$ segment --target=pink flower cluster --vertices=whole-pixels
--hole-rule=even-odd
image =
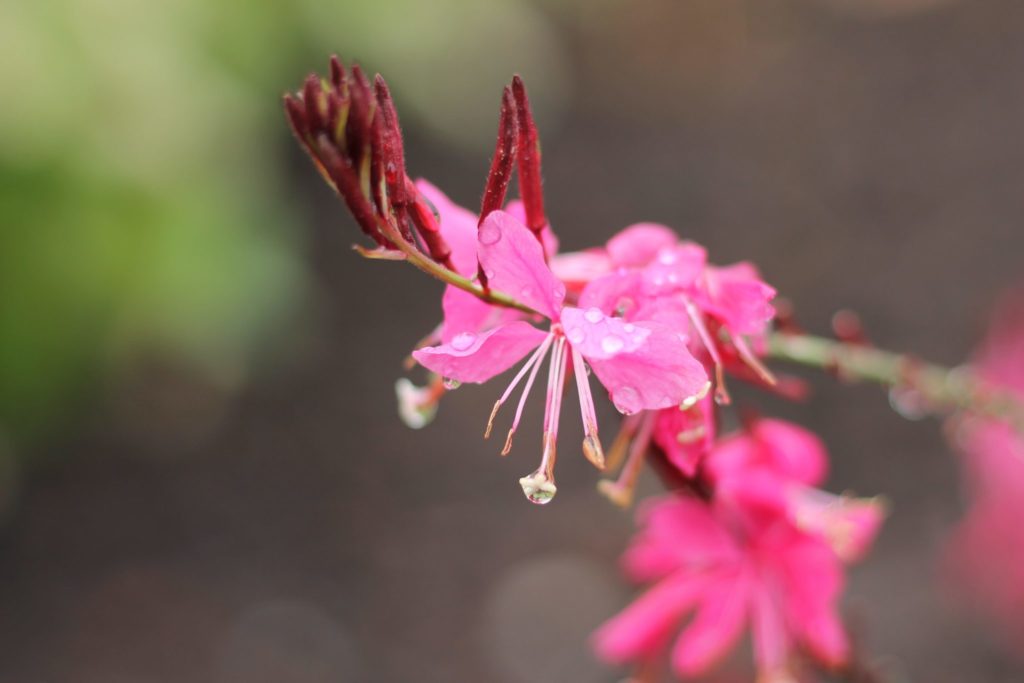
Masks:
[[[626,573],[634,580],[656,585],[599,630],[594,639],[598,653],[611,663],[648,662],[670,648],[671,667],[681,678],[701,675],[728,652],[746,627],[751,630],[760,682],[796,681],[799,652],[807,652],[828,668],[845,664],[850,646],[836,609],[843,582],[843,564],[862,558],[872,542],[884,515],[878,501],[835,496],[814,488],[825,477],[826,457],[822,443],[806,430],[786,422],[764,419],[718,441],[706,457],[704,479],[712,493],[706,497],[671,495],[644,503],[638,516],[641,530],[622,560]],[[672,645],[672,638],[689,614],[694,615]]]
[[[285,100],[295,133],[376,247],[367,256],[406,260],[447,282],[441,303],[444,319],[411,354],[433,377],[422,389],[403,379],[397,384],[401,416],[414,428],[429,423],[444,392],[462,383],[484,383],[519,365],[496,401],[484,434],[489,436],[501,407],[521,388],[501,454],[509,453],[526,404],[544,363],[548,364],[541,460],[537,469],[519,481],[528,500],[542,505],[554,498],[558,432],[566,384],[574,383],[583,427],[582,454],[600,470],[622,468],[617,479],[601,481],[600,490],[623,507],[632,501],[638,473],[646,459],[656,464],[673,494],[642,506],[641,530],[624,558],[625,569],[634,579],[656,584],[635,603],[602,627],[594,639],[599,655],[614,663],[647,662],[659,658],[688,614],[694,616],[670,650],[672,667],[681,677],[701,674],[728,650],[747,626],[752,631],[757,664],[765,682],[791,681],[801,651],[831,667],[841,666],[848,655],[847,639],[837,611],[845,563],[859,559],[871,544],[883,517],[877,501],[834,496],[818,489],[827,469],[825,450],[816,437],[795,425],[768,419],[749,420],[741,432],[720,436],[717,412],[731,400],[725,384],[727,373],[771,390],[777,381],[759,360],[773,316],[775,291],[749,262],[722,267],[709,263],[705,249],[659,224],[643,223],[627,227],[598,248],[563,254],[544,212],[536,131],[523,83],[517,78],[504,90],[496,149],[479,214],[458,206],[431,184],[406,177],[400,131],[388,89],[379,75],[372,86],[357,67],[348,72],[334,59],[329,80],[310,77],[300,95]],[[618,435],[606,454],[599,435],[591,373],[624,418]],[[516,170],[522,201],[506,202],[506,191]]]
[[[520,203],[492,212],[479,225],[476,215],[453,204],[434,187],[420,180],[419,189],[438,209],[441,233],[451,248],[453,266],[466,276],[481,267],[491,288],[512,295],[538,313],[533,315],[489,304],[455,286],[447,286],[442,301],[444,318],[435,335],[438,343],[417,349],[412,355],[420,364],[451,382],[482,384],[527,358],[497,402],[491,420],[520,384],[526,382],[505,445],[506,454],[543,360],[550,355],[541,466],[521,482],[530,501],[547,503],[555,493],[554,468],[563,388],[570,369],[574,374],[585,436],[582,452],[600,469],[605,463],[587,368],[592,371],[620,412],[629,417],[647,411],[663,411],[641,419],[657,421],[656,436],[686,475],[692,475],[713,432],[707,398],[711,384],[709,370],[718,375],[720,397],[724,396],[720,347],[727,344],[760,368],[746,338],[757,344],[774,312],[769,302],[775,293],[748,263],[720,269],[707,264],[704,250],[696,244],[680,241],[667,227],[651,224],[633,225],[612,238],[604,248],[560,256],[549,227],[537,237],[523,223]]]

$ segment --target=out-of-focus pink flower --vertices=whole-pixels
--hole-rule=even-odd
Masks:
[[[728,509],[693,498],[672,496],[648,502],[639,512],[640,531],[623,558],[625,571],[636,581],[657,583],[625,610],[604,624],[594,636],[595,649],[604,660],[620,664],[656,659],[669,647],[672,668],[681,678],[702,675],[732,648],[745,629],[751,632],[760,681],[794,681],[797,650],[806,651],[826,666],[842,666],[848,655],[848,641],[836,609],[844,580],[841,562],[826,541],[793,527],[784,517],[752,531],[736,525]],[[673,644],[673,638],[688,615],[693,615]]]
[[[953,533],[946,548],[948,574],[975,608],[992,618],[1016,648],[1024,648],[1024,526],[1020,523],[1024,515],[1024,436],[1018,426],[976,416],[957,416],[951,430],[962,459],[965,486],[971,502],[968,512]],[[988,333],[975,356],[971,367],[977,375],[994,386],[1014,393],[1024,402],[1024,289],[1007,296],[997,307]]]
[[[873,543],[885,517],[885,505],[879,500],[832,494],[814,487],[823,481],[827,472],[827,456],[824,446],[818,437],[800,426],[780,420],[756,419],[744,431],[721,438],[707,457],[705,470],[719,503],[729,505],[747,526],[754,527],[773,524],[782,515],[795,527],[820,538],[830,544],[837,556],[846,561],[858,561]]]
[[[585,362],[608,390],[615,407],[626,414],[675,406],[707,389],[708,380],[703,367],[689,352],[685,335],[657,322],[629,321],[607,315],[596,307],[585,309],[565,305],[566,288],[546,264],[543,249],[531,231],[508,212],[494,211],[485,219],[477,234],[477,259],[492,289],[511,295],[551,321],[550,330],[543,331],[522,320],[505,321],[483,329],[474,311],[459,305],[445,309],[445,344],[417,349],[412,356],[425,367],[453,381],[483,383],[530,354],[529,358],[495,406],[495,413],[525,376],[529,374],[505,447],[507,453],[521,415],[525,399],[549,350],[552,354],[548,383],[542,462],[537,471],[520,481],[531,502],[547,503],[555,493],[554,477],[555,445],[563,388],[570,361],[575,373],[585,431],[584,453],[600,467],[604,460],[597,434],[597,423]]]

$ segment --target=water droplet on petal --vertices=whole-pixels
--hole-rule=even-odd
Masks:
[[[677,259],[676,253],[670,249],[661,249],[658,254],[658,262],[664,265],[671,265],[675,263]]]
[[[627,323],[623,326],[623,330],[627,333],[632,334],[636,329],[635,325],[631,323]]]
[[[450,343],[452,348],[458,351],[466,351],[473,345],[477,338],[476,334],[469,332],[464,332],[455,336]]]
[[[453,378],[445,377],[443,380],[443,384],[446,389],[450,391],[457,389],[461,386],[461,382]]]
[[[570,343],[575,345],[580,344],[585,340],[586,335],[584,330],[579,327],[574,327],[567,330],[566,336]]]
[[[615,354],[624,348],[624,342],[620,337],[610,334],[602,338],[601,347],[604,352],[610,354]]]
[[[549,503],[554,497],[557,491],[553,477],[549,477],[541,470],[539,469],[531,474],[520,479],[519,482],[525,495],[530,502],[535,504],[542,505]]]
[[[600,322],[604,317],[604,315],[600,309],[596,307],[592,307],[585,311],[584,316],[585,320],[591,323],[595,324]]]
[[[481,244],[486,245],[493,245],[500,241],[502,236],[501,229],[493,222],[487,222],[479,229],[478,238]]]
[[[495,277],[495,273],[493,270],[489,269],[484,269],[484,273],[485,277],[489,279],[489,280],[494,278]]]
[[[613,391],[612,396],[612,400],[616,408],[624,414],[631,415],[640,411],[640,398],[638,392],[633,388],[629,386],[622,386]]]
[[[528,286],[523,286],[520,291],[520,296],[524,298],[531,296],[532,292],[532,288]]]

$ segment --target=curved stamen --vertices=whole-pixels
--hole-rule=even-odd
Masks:
[[[536,504],[546,504],[552,500],[557,490],[555,483],[554,470],[557,454],[557,433],[566,374],[567,342],[563,336],[559,336],[555,342],[549,369],[549,380],[544,424],[543,451],[540,466],[531,474],[519,480],[527,499]]]
[[[536,363],[535,361],[519,401],[512,425],[507,435],[506,440],[501,455],[506,455],[510,452],[512,444],[512,439],[520,421],[526,400],[531,390],[544,358],[554,339],[554,335],[550,334],[545,340],[538,349]]]
[[[494,420],[500,408],[517,386],[527,372],[536,364],[538,364],[550,345],[554,335],[549,334],[519,371],[508,386],[505,391],[495,404],[488,420],[484,436],[485,439],[489,438],[493,427]]]
[[[586,458],[596,467],[602,471],[605,467],[605,459],[603,449],[599,439],[596,412],[583,357],[575,347],[571,347],[573,368],[579,397],[584,432],[583,451]]]
[[[636,436],[631,445],[626,462],[617,480],[603,480],[598,483],[599,491],[617,505],[624,508],[629,507],[632,502],[641,466],[649,445],[655,421],[656,411],[648,411],[643,414]]]
[[[728,405],[732,402],[725,383],[724,372],[724,367],[719,353],[711,337],[695,304],[689,298],[684,297],[686,311],[703,344],[712,360],[715,368],[715,402],[720,405]]]

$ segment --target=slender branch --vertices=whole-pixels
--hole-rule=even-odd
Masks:
[[[988,384],[963,368],[949,368],[924,362],[912,356],[810,335],[783,333],[773,333],[768,337],[767,352],[768,357],[805,366],[834,372],[843,378],[873,382],[892,389],[910,392],[919,406],[926,412],[942,414],[961,410],[965,410],[988,417],[1001,419],[1024,428],[1024,404],[1011,393]]]

